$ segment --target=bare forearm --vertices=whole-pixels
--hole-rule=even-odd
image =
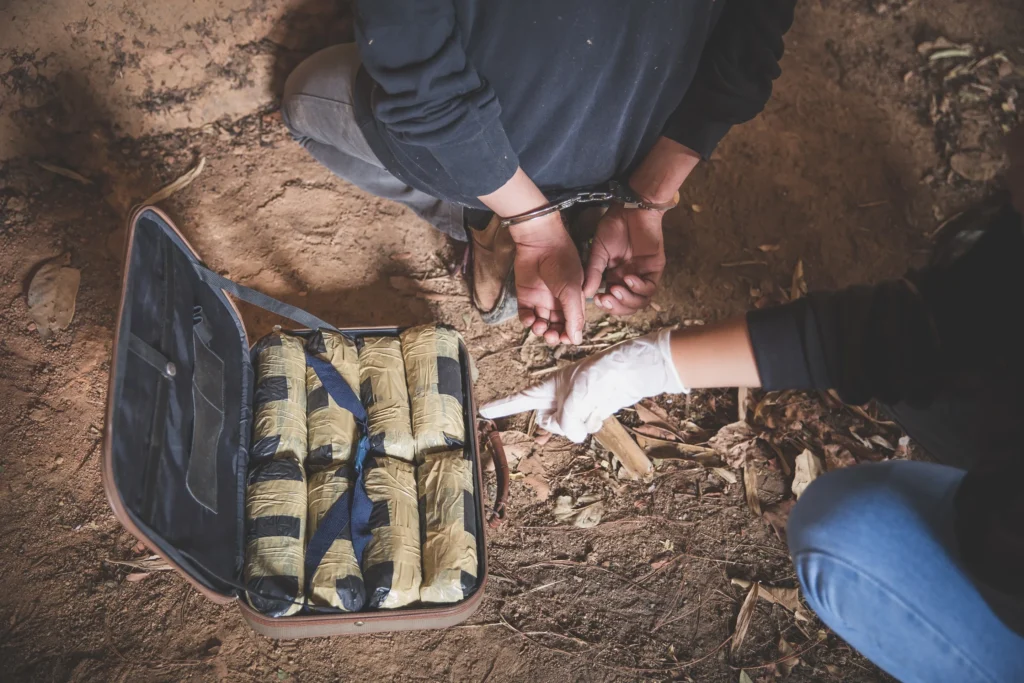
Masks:
[[[660,137],[651,150],[631,176],[629,184],[633,189],[647,199],[659,203],[672,201],[675,194],[700,160],[700,156],[685,146],[666,137]]]
[[[741,316],[720,323],[683,329],[673,332],[671,339],[672,358],[682,383],[689,388],[757,387],[761,384],[745,316]]]

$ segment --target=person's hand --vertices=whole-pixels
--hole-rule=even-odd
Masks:
[[[520,321],[552,346],[560,343],[581,344],[584,321],[583,271],[577,249],[564,227],[558,212],[549,216],[533,220],[509,228],[516,245],[514,269]]]
[[[632,405],[644,398],[664,393],[682,393],[687,392],[673,363],[670,345],[671,329],[667,328],[645,336],[623,342],[554,373],[541,383],[509,397],[489,402],[480,409],[481,416],[492,419],[530,410],[537,410],[537,425],[550,432],[562,435],[577,443],[582,442],[588,434],[599,430],[604,420],[622,408]]]
[[[647,306],[660,281],[666,262],[664,251],[662,228],[662,212],[643,209],[627,209],[616,205],[608,211],[598,224],[587,267],[584,292],[587,297],[592,297],[598,306],[616,315],[632,314]],[[607,294],[597,294],[603,279],[607,282]]]

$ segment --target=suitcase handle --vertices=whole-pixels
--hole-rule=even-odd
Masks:
[[[489,433],[488,438],[493,456],[497,486],[494,505],[488,517],[487,523],[490,528],[497,528],[505,521],[507,500],[509,495],[510,473],[506,454],[500,436],[500,432],[494,430]]]

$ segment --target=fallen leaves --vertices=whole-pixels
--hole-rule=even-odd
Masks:
[[[721,428],[717,434],[709,440],[708,445],[716,451],[729,466],[736,468],[742,467],[744,463],[751,459],[764,457],[764,453],[761,447],[757,442],[758,434],[744,421],[738,421]]]
[[[80,283],[80,270],[68,266],[70,255],[66,253],[63,257],[49,261],[41,265],[31,280],[27,293],[27,302],[29,315],[43,335],[67,328],[74,317],[77,295]]]
[[[758,584],[758,597],[771,604],[777,604],[794,614],[795,618],[801,621],[809,621],[809,616],[803,608],[800,598],[799,588],[772,587]],[[733,578],[730,583],[741,588],[749,588],[755,583],[743,579]]]
[[[738,481],[736,475],[729,470],[723,467],[712,467],[711,470],[717,476],[730,484],[736,484]]]
[[[748,632],[758,597],[759,585],[756,581],[752,585],[739,611],[734,632],[730,646],[730,656],[734,656],[741,648]]]
[[[605,420],[601,428],[594,436],[597,441],[614,455],[622,466],[623,478],[634,480],[644,480],[653,474],[653,464],[644,451],[632,438],[614,415]]]
[[[800,664],[800,658],[796,655],[796,651],[793,647],[784,637],[780,636],[778,648],[781,658],[777,663],[777,669],[782,678],[787,677],[796,666]]]
[[[953,171],[965,179],[976,182],[989,182],[993,180],[1009,166],[1006,155],[993,153],[983,150],[969,150],[959,152],[951,156],[949,162]]]
[[[796,458],[794,478],[791,488],[794,495],[799,499],[808,486],[824,471],[820,458],[813,453],[808,449],[804,449]]]
[[[189,186],[202,172],[205,167],[206,163],[205,157],[201,157],[197,165],[178,178],[151,195],[143,201],[143,205],[156,204],[168,198]]]
[[[36,164],[40,167],[50,172],[76,181],[84,185],[92,185],[92,181],[86,177],[73,170],[52,164],[37,161]]]
[[[570,524],[579,528],[591,528],[599,524],[605,511],[605,505],[598,495],[582,496],[579,500],[574,502],[572,496],[559,496],[556,500],[553,515],[558,522],[565,524]],[[581,503],[583,507],[575,507]]]
[[[107,560],[112,564],[126,567],[137,570],[126,575],[125,580],[133,583],[141,581],[147,578],[153,573],[171,570],[172,568],[164,559],[157,555],[150,555],[150,556],[138,559],[130,560]]]

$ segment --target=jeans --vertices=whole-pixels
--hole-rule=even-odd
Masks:
[[[373,195],[401,203],[445,234],[462,241],[466,240],[462,207],[440,200],[406,184],[387,171],[370,148],[356,120],[353,104],[353,90],[360,62],[356,44],[349,43],[336,45],[317,52],[301,63],[288,77],[281,107],[283,121],[295,139],[318,161],[341,178]]]
[[[1009,629],[993,613],[959,562],[953,530],[953,497],[965,470],[932,463],[894,461],[857,466],[828,473],[814,481],[794,508],[788,524],[790,549],[807,602],[829,627],[878,666],[905,683],[946,681],[1003,683],[1024,680],[1024,638]]]

